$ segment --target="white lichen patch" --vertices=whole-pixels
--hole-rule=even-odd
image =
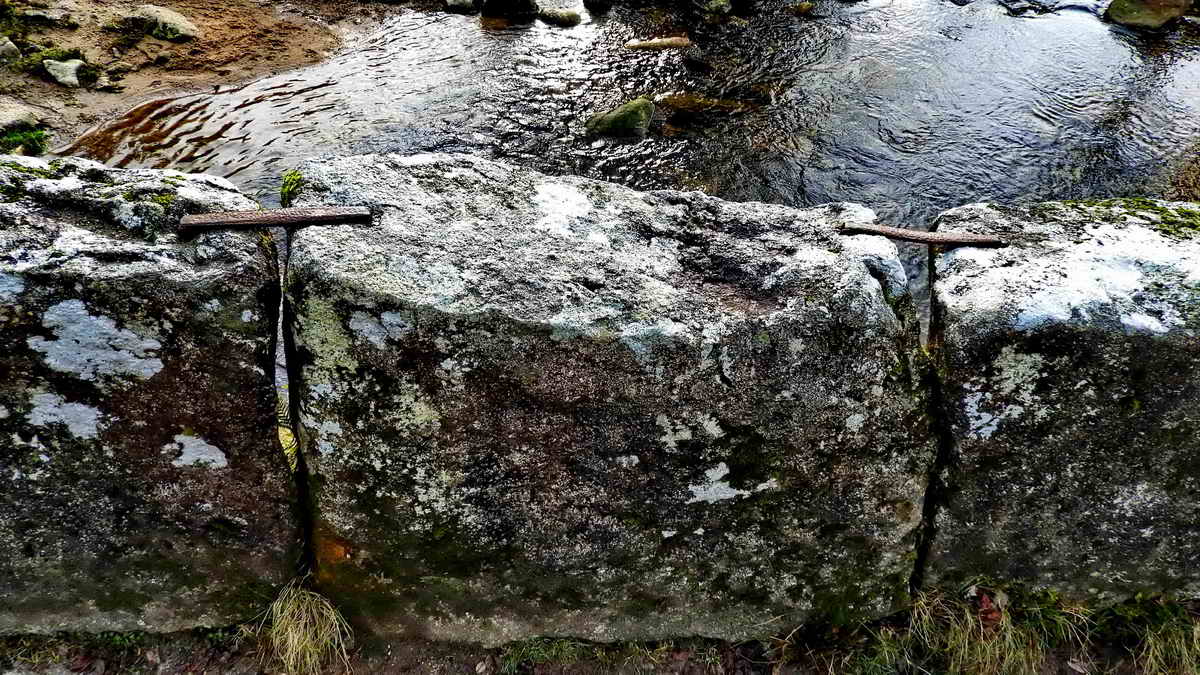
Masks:
[[[377,348],[382,349],[386,346],[386,340],[388,336],[388,332],[379,320],[363,311],[354,311],[351,316],[348,325],[352,331],[369,342]]]
[[[257,320],[257,315],[251,310],[247,309],[242,311],[241,318],[242,322],[246,323],[250,323]]]
[[[1084,236],[1053,233],[1056,238],[1033,247],[1002,249],[959,248],[944,254],[938,259],[939,296],[954,313],[976,313],[981,316],[999,312],[1009,315],[1016,329],[1029,332],[1047,325],[1097,321],[1111,316],[1128,333],[1162,334],[1184,327],[1186,322],[1179,308],[1179,296],[1171,292],[1181,284],[1200,282],[1200,246],[1168,239],[1152,228],[1132,223],[1089,223]],[[984,210],[979,217],[983,221],[998,217]]]
[[[62,397],[53,393],[37,393],[31,397],[32,408],[28,414],[29,423],[34,426],[45,427],[55,424],[63,424],[76,438],[93,439],[98,437],[101,410],[79,403],[69,403]]]
[[[627,455],[623,456],[618,456],[616,459],[617,464],[624,468],[631,468],[637,466],[640,462],[640,458],[636,455]]]
[[[7,303],[15,302],[20,293],[24,290],[24,281],[18,276],[0,272],[0,302]]]
[[[43,325],[54,333],[56,339],[48,340],[41,337],[32,337],[27,341],[30,348],[42,353],[47,364],[56,371],[70,373],[83,380],[94,381],[106,376],[121,376],[147,379],[162,370],[164,364],[154,354],[162,345],[154,338],[141,336],[127,329],[120,329],[111,318],[89,314],[83,302],[79,300],[68,300],[49,307],[43,317]]]
[[[320,435],[318,442],[317,441],[319,454],[328,455],[336,450],[336,446],[333,441],[334,438],[340,436],[343,432],[342,426],[336,421],[327,419],[321,422],[319,427]]]
[[[691,429],[685,424],[680,422],[671,420],[664,414],[659,414],[656,418],[656,423],[664,432],[660,439],[667,447],[673,449],[677,448],[679,441],[691,440],[693,436]]]
[[[859,413],[854,413],[846,418],[845,423],[846,428],[850,431],[856,433],[860,431],[866,420],[866,415]]]
[[[1013,346],[1005,346],[995,361],[996,375],[988,382],[981,378],[972,380],[965,384],[964,406],[969,425],[968,434],[977,439],[991,438],[1003,420],[1019,418],[1031,409],[1036,419],[1040,419],[1049,414],[1049,409],[1041,404],[1040,397],[1035,393],[1037,384],[1045,365],[1045,359],[1039,354],[1018,353]]]
[[[228,463],[225,453],[217,447],[195,436],[184,434],[174,435],[174,442],[164,446],[164,451],[178,453],[178,457],[172,461],[172,465],[177,467],[190,466],[207,466],[213,468],[225,468]]]
[[[729,473],[729,467],[723,461],[705,472],[706,482],[688,486],[693,495],[686,503],[694,503],[701,502],[712,503],[749,495],[756,492],[779,488],[776,479],[770,479],[757,485],[751,490],[742,490],[734,488],[725,478]]]
[[[592,209],[592,202],[587,196],[574,187],[557,182],[545,182],[538,185],[532,202],[541,210],[542,214],[535,227],[565,235],[571,235],[569,225],[575,220],[588,215]]]

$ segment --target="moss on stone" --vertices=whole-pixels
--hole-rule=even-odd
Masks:
[[[624,104],[606,113],[599,114],[592,117],[586,123],[587,130],[590,134],[616,136],[644,136],[648,130],[649,124],[654,113],[654,104],[649,98],[641,97]]]
[[[1118,222],[1127,214],[1137,215],[1148,219],[1154,228],[1166,235],[1178,238],[1187,239],[1200,234],[1200,210],[1174,206],[1158,200],[1146,198],[1116,198],[1100,200],[1069,200],[1060,202],[1061,206],[1082,211],[1105,222]],[[1031,208],[1032,212],[1040,217],[1052,217],[1055,212],[1054,203],[1038,204]],[[1097,214],[1096,210],[1108,211],[1104,214]]]

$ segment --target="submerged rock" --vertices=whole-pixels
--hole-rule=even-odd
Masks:
[[[506,19],[512,21],[531,22],[538,16],[539,6],[535,0],[483,0],[481,14],[485,17]]]
[[[703,13],[719,17],[722,17],[731,14],[733,10],[732,4],[730,0],[700,0],[699,5]]]
[[[380,204],[374,227],[313,227],[294,233],[289,295],[302,377],[292,388],[301,399],[319,520],[316,526],[319,587],[371,631],[492,644],[535,635],[571,635],[602,640],[701,635],[735,639],[836,611],[840,616],[883,615],[906,593],[931,446],[909,368],[915,325],[896,248],[881,237],[839,237],[837,223],[873,219],[864,207],[837,204],[803,211],[759,203],[729,203],[697,193],[645,192],[576,177],[552,177],[467,156],[393,155],[315,160],[300,167],[309,185],[299,204]]]
[[[5,157],[0,165],[0,479],[0,634],[66,631],[175,631],[232,624],[253,618],[293,571],[300,532],[292,513],[293,485],[275,439],[272,352],[278,293],[274,268],[257,234],[223,232],[181,241],[163,227],[184,213],[255,206],[223,179],[146,170],[116,170],[86,160],[64,159],[51,164],[31,158]]]
[[[574,10],[553,8],[547,8],[540,11],[538,17],[545,23],[561,27],[572,27],[580,24],[582,20],[580,13]]]
[[[792,5],[788,9],[789,12],[796,16],[803,17],[811,15],[815,8],[815,3],[807,1],[803,1]]]
[[[595,115],[586,122],[586,128],[589,134],[625,137],[640,137],[645,136],[654,113],[654,103],[648,98],[642,97],[619,106],[608,112]]]
[[[1192,8],[1193,0],[1113,0],[1105,12],[1105,16],[1114,22],[1137,28],[1158,29],[1184,16]]]
[[[446,0],[446,8],[448,12],[462,14],[474,14],[479,12],[479,8],[475,0]]]
[[[971,578],[1022,580],[1054,589],[1075,600],[1109,601],[1147,590],[1194,598],[1200,590],[1200,378],[1200,205],[1113,199],[1093,204],[1051,203],[1021,209],[974,205],[949,211],[938,219],[938,230],[1001,234],[1015,243],[1007,249],[957,249],[937,256],[933,314],[941,320],[940,352],[947,408],[956,444],[949,481],[950,498],[937,517],[938,536],[930,556],[930,575],[949,585]]]

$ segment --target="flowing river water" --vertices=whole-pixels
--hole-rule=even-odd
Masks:
[[[802,205],[845,200],[871,205],[885,222],[923,229],[940,210],[985,198],[1005,202],[1156,193],[1165,175],[1200,139],[1200,29],[1188,25],[1161,36],[1139,34],[1101,21],[1103,4],[1062,4],[1051,13],[1014,16],[994,0],[955,4],[946,0],[818,0],[812,16],[797,19],[775,0],[767,0],[720,26],[684,18],[662,7],[621,7],[569,30],[543,25],[500,27],[473,17],[410,10],[394,16],[322,64],[210,93],[149,102],[83,135],[68,151],[122,166],[168,167],[221,174],[270,203],[281,173],[306,156],[323,153],[462,151],[520,163],[552,173],[581,174],[643,188],[697,188],[725,198]],[[647,138],[631,141],[585,137],[586,117],[642,94],[659,101],[655,124]],[[691,50],[651,52],[624,49],[626,40],[686,33],[697,43]]]

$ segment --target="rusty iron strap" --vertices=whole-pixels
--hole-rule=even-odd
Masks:
[[[882,236],[903,241],[948,247],[970,246],[975,247],[1005,247],[1009,243],[998,236],[967,233],[947,232],[929,232],[872,224],[846,224],[839,229],[842,234],[868,234]]]
[[[371,211],[369,207],[301,207],[261,210],[224,212],[183,216],[178,226],[179,233],[192,233],[215,229],[256,229],[274,227],[297,227],[315,225],[358,224],[369,224],[371,220]]]

